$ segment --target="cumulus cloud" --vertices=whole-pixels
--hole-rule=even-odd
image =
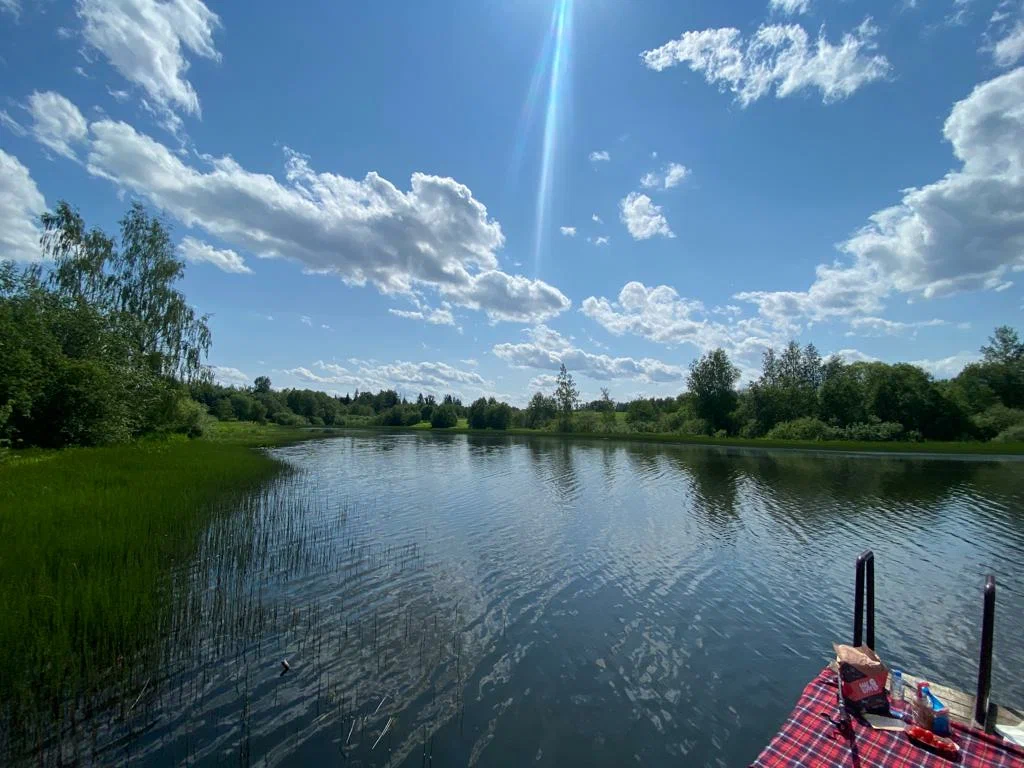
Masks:
[[[232,367],[212,365],[210,368],[216,382],[224,386],[230,386],[243,387],[252,383],[253,379],[237,368]]]
[[[916,335],[917,331],[922,328],[945,326],[950,324],[946,320],[936,319],[908,322],[894,321],[878,317],[857,317],[850,321],[851,330],[847,332],[846,336],[878,337],[883,336]]]
[[[569,226],[561,226],[560,231],[563,236],[571,237],[575,237],[577,231],[575,227]]]
[[[78,14],[83,23],[82,34],[87,44],[102,54],[123,77],[144,89],[159,106],[166,109],[179,108],[190,114],[200,114],[200,103],[194,87],[185,77],[190,65],[186,55],[186,50],[197,56],[219,62],[222,56],[214,47],[213,36],[220,23],[218,16],[199,0],[79,0]]]
[[[675,237],[665,217],[662,213],[662,207],[653,203],[649,196],[635,192],[630,192],[620,203],[620,219],[626,226],[632,237],[636,240],[646,240],[658,235],[671,238]]]
[[[687,167],[677,163],[672,162],[667,164],[663,170],[659,172],[650,172],[644,175],[641,179],[641,184],[644,188],[653,189],[662,189],[666,190],[671,189],[679,185],[691,173]]]
[[[600,224],[604,224],[601,218],[598,214],[594,213],[591,218],[593,222]]]
[[[968,363],[976,362],[979,358],[978,354],[966,351],[962,351],[951,356],[939,359],[924,359],[912,361],[912,364],[924,369],[937,379],[946,379],[956,377]]]
[[[587,241],[592,243],[596,246],[604,246],[609,244],[610,240],[609,236],[598,236],[594,238],[587,237]]]
[[[641,60],[650,70],[659,71],[685,63],[692,71],[702,73],[708,83],[733,93],[740,106],[745,107],[773,91],[778,99],[809,89],[819,89],[824,104],[843,100],[868,83],[884,78],[890,72],[890,65],[885,56],[875,53],[877,29],[868,18],[860,26],[844,35],[837,45],[825,38],[823,30],[813,42],[804,27],[794,24],[761,26],[750,39],[745,39],[737,28],[721,28],[686,32],[678,39],[642,53]]]
[[[334,390],[348,390],[352,388],[375,390],[394,389],[402,392],[421,391],[438,395],[450,392],[477,391],[493,387],[493,383],[473,371],[466,371],[442,362],[416,362],[396,361],[391,364],[353,358],[349,361],[351,368],[321,360],[315,362],[311,368],[302,366],[281,371],[306,383]]]
[[[784,332],[767,325],[758,318],[732,319],[726,322],[711,319],[701,301],[680,296],[672,287],[665,285],[650,287],[634,280],[624,285],[616,300],[591,296],[582,302],[580,311],[616,336],[631,334],[665,345],[691,344],[702,351],[718,347],[726,349],[730,354],[742,357],[755,354],[772,344],[777,344],[784,339]]]
[[[811,4],[811,0],[770,0],[770,9],[774,12],[780,12],[787,15],[796,15],[808,13]]]
[[[424,307],[417,310],[409,310],[389,309],[388,313],[402,318],[422,321],[434,325],[448,325],[455,326],[455,321],[452,312],[447,308],[436,308]]]
[[[409,191],[402,191],[373,171],[360,180],[314,170],[307,157],[286,149],[284,180],[245,169],[232,158],[203,156],[200,165],[189,164],[167,147],[123,122],[104,119],[88,125],[86,170],[148,200],[190,227],[199,227],[234,248],[266,258],[290,258],[300,263],[307,272],[334,275],[351,285],[371,284],[384,294],[410,295],[427,287],[452,304],[485,312],[490,321],[541,322],[567,310],[572,304],[560,290],[542,281],[499,271],[496,253],[506,241],[501,228],[467,187],[450,178],[413,173]]]
[[[608,151],[604,150],[598,150],[590,152],[589,160],[593,163],[610,161],[610,155]]]
[[[38,221],[39,215],[46,210],[45,199],[38,189],[27,168],[15,157],[0,149],[0,260],[5,259],[20,261],[36,260],[41,257],[39,238],[41,233]]]
[[[35,91],[29,96],[27,108],[33,120],[31,131],[37,141],[60,155],[73,159],[77,157],[71,145],[85,141],[88,131],[88,124],[78,108],[65,97],[52,91],[42,92]]]
[[[816,280],[807,291],[737,293],[737,298],[756,303],[764,315],[775,318],[804,316],[812,319],[876,314],[884,297],[893,292],[932,298],[964,291],[1006,288],[1008,274],[1024,270],[1024,108],[1024,68],[1019,68],[975,87],[971,94],[955,104],[942,130],[961,166],[929,185],[905,189],[900,203],[872,214],[867,225],[839,246],[851,258],[848,264],[819,265]]]
[[[230,249],[218,249],[204,242],[187,235],[178,246],[180,252],[187,261],[195,263],[208,263],[225,272],[240,274],[248,274],[252,272],[238,253]]]
[[[855,349],[848,348],[841,349],[829,356],[835,355],[841,358],[847,363],[866,362],[877,362],[878,358],[872,356]]]
[[[632,379],[648,382],[678,382],[685,378],[686,372],[682,367],[669,364],[653,358],[612,357],[604,354],[593,354],[574,346],[570,340],[544,325],[539,325],[524,331],[528,337],[528,341],[519,343],[502,343],[494,346],[491,351],[496,357],[515,367],[558,371],[562,363],[574,373],[598,380]]]

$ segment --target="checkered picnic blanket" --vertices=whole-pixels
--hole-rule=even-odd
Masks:
[[[852,739],[841,735],[828,718],[836,715],[836,685],[834,672],[827,668],[806,687],[797,705],[780,731],[752,765],[764,768],[788,768],[792,766],[851,766],[859,768],[950,768],[956,765],[973,768],[1024,768],[1024,750],[1004,741],[999,737],[954,724],[953,738],[962,750],[957,760],[943,757],[911,742],[904,733],[876,730],[854,719]]]

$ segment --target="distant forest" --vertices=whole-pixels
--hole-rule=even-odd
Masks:
[[[708,352],[691,365],[687,391],[672,397],[615,402],[604,389],[600,400],[581,402],[572,375],[562,366],[553,393],[535,392],[524,409],[484,397],[466,405],[455,395],[403,397],[395,389],[336,396],[308,389],[272,390],[269,378],[260,376],[251,387],[235,388],[204,381],[192,384],[192,395],[218,419],[333,426],[427,426],[450,429],[463,418],[471,429],[523,428],[579,433],[612,432],[676,433],[681,435],[808,440],[898,441],[943,440],[1024,441],[1024,347],[1016,330],[1003,325],[981,349],[982,359],[966,366],[956,378],[938,381],[918,366],[907,363],[847,362],[836,356],[824,360],[812,343],[802,347],[793,341],[781,350],[770,348],[763,354],[760,378],[738,390],[739,371],[721,348]]]
[[[758,380],[737,390],[740,373],[722,348],[710,351],[691,364],[686,391],[676,396],[615,402],[604,389],[600,399],[582,403],[572,374],[562,366],[553,392],[535,392],[524,409],[483,397],[466,405],[455,394],[403,396],[393,389],[339,396],[306,389],[275,390],[265,375],[246,387],[224,387],[214,382],[204,361],[212,340],[206,317],[197,315],[176,286],[184,271],[164,224],[135,203],[120,222],[119,239],[87,227],[76,210],[63,202],[42,217],[42,262],[23,267],[0,260],[0,447],[98,445],[128,441],[148,434],[179,433],[198,437],[213,419],[301,426],[390,426],[505,430],[519,428],[577,433],[628,432],[776,439],[877,441],[964,440],[1024,442],[1024,346],[1014,328],[1001,326],[981,349],[982,359],[969,365],[954,379],[937,381],[921,368],[906,363],[846,362],[836,356],[824,360],[813,345],[766,350]]]

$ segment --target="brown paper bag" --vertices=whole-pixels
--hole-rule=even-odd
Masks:
[[[835,644],[834,648],[837,655],[843,696],[853,709],[875,713],[888,713],[888,705],[885,687],[888,675],[888,670],[874,651],[866,646],[851,646]]]

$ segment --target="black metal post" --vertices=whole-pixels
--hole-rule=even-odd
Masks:
[[[853,647],[860,646],[862,642],[863,628],[863,610],[864,564],[860,557],[856,560],[855,581],[855,605],[854,612]]]
[[[863,636],[865,605],[865,591],[867,595],[867,643],[869,647],[874,648],[874,558],[872,550],[866,550],[857,558],[856,565],[855,588],[854,641],[854,646],[862,646]]]
[[[993,575],[989,575],[986,579],[983,595],[983,613],[981,642],[975,711],[975,721],[983,727],[987,727],[990,693],[994,630],[996,583]]]
[[[869,552],[865,553],[868,556],[866,562],[866,643],[869,648],[873,650],[875,646],[875,627],[874,623],[875,613],[875,591],[874,568],[874,560],[873,553]]]

